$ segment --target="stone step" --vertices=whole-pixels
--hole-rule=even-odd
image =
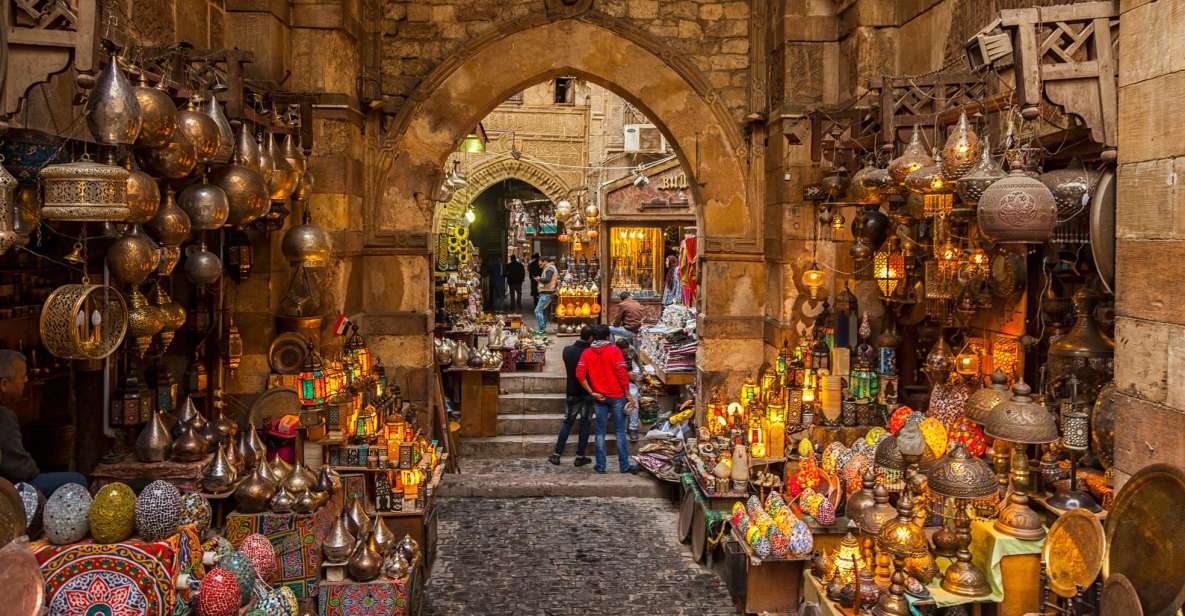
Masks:
[[[591,464],[575,470],[580,472],[560,474],[482,473],[465,473],[446,475],[436,493],[442,497],[497,498],[566,497],[600,497],[671,498],[669,485],[650,477],[644,470],[635,475],[618,473],[616,467],[616,462],[611,460],[605,474],[593,473]],[[537,460],[538,464],[551,466],[546,460]],[[572,459],[566,458],[563,463],[570,467]]]
[[[460,447],[462,464],[469,458],[495,459],[514,458],[527,458],[543,460],[553,452],[556,438],[554,434],[507,435],[503,436],[462,438]],[[606,435],[606,447],[610,468],[616,468],[616,436],[611,433]],[[565,455],[574,455],[579,435],[574,433],[569,437],[565,451]],[[590,436],[588,455],[593,456],[595,434]],[[630,444],[631,455],[636,454],[637,444]]]
[[[500,378],[500,393],[505,394],[536,393],[554,393],[563,394],[566,390],[566,375],[546,372],[538,373],[522,372],[520,373],[503,373]]]
[[[555,414],[551,413],[541,414],[499,414],[497,424],[497,435],[530,435],[545,434],[556,435],[561,427],[565,415],[563,413]],[[608,433],[614,433],[614,423],[611,417],[608,423]],[[595,430],[595,416],[590,420],[590,429]],[[578,430],[580,422],[577,422],[573,430]]]
[[[499,395],[498,415],[513,414],[564,414],[566,409],[566,395],[562,393],[512,393]]]

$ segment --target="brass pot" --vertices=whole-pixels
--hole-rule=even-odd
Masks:
[[[257,513],[265,510],[276,492],[276,485],[267,474],[263,464],[258,464],[251,475],[239,485],[235,492],[235,497],[239,511],[246,513]]]
[[[207,447],[205,441],[193,428],[192,424],[180,423],[181,428],[178,436],[173,442],[171,453],[171,458],[176,461],[184,463],[198,461],[206,455]]]
[[[163,203],[156,215],[145,227],[149,234],[151,236],[166,247],[178,247],[190,237],[191,224],[188,214],[177,205],[173,189],[167,187]]]
[[[153,290],[153,295],[152,299],[155,306],[160,310],[164,324],[160,335],[162,350],[166,350],[175,336],[175,332],[183,326],[187,316],[184,308],[170,297],[158,281]],[[197,429],[205,437],[204,426]]]
[[[237,477],[237,472],[227,455],[227,449],[223,446],[218,446],[215,452],[214,458],[204,467],[202,477],[199,482],[200,486],[204,491],[215,494],[224,493],[232,487]]]
[[[380,555],[386,556],[396,551],[397,545],[397,539],[393,532],[388,528],[380,514],[376,513],[373,519],[371,529],[370,535],[373,540]]]
[[[977,216],[980,230],[984,237],[996,243],[1043,243],[1050,238],[1057,220],[1057,209],[1055,199],[1049,188],[1020,169],[1015,169],[1010,175],[991,184],[981,195],[977,210]]]
[[[288,513],[293,511],[296,502],[296,498],[281,482],[270,502],[269,506],[271,510],[276,513]]]
[[[239,454],[237,446],[237,439],[232,436],[223,439],[223,445],[228,463],[236,470],[236,477],[246,470],[244,466],[243,461]]]
[[[331,253],[331,242],[328,234],[324,228],[309,221],[309,217],[306,211],[302,224],[296,225],[287,230],[282,239],[281,250],[286,260],[295,265],[302,265],[309,268],[319,268],[328,265]]]
[[[202,110],[213,120],[219,131],[219,146],[211,162],[221,164],[229,162],[233,156],[234,146],[234,136],[231,126],[216,97],[212,93]]]
[[[414,562],[419,556],[420,552],[420,548],[417,542],[408,535],[406,533],[404,537],[397,546],[398,553],[406,559],[410,563]]]
[[[160,254],[159,250],[141,230],[140,226],[134,224],[120,237],[109,246],[105,260],[111,275],[117,281],[126,285],[135,286],[143,283],[156,268]]]
[[[351,533],[357,536],[361,536],[361,533],[365,531],[369,523],[369,518],[364,510],[360,501],[356,498],[347,509],[347,516],[349,520],[350,528]]]
[[[269,197],[274,201],[285,201],[289,199],[301,178],[302,173],[293,168],[284,156],[284,152],[276,144],[274,134],[269,131],[266,136],[266,146],[267,156],[272,162],[272,172],[268,179]]]
[[[350,556],[347,565],[347,570],[351,578],[358,582],[368,582],[378,577],[381,569],[382,560],[375,544],[373,536],[368,536],[358,542]]]
[[[195,94],[190,99],[185,109],[177,113],[179,131],[184,132],[195,149],[197,163],[204,164],[212,161],[217,154],[221,144],[221,136],[219,128],[215,120],[197,107],[201,97]]]
[[[163,82],[156,87],[149,87],[145,78],[142,73],[139,85],[133,90],[139,105],[141,114],[141,127],[136,141],[137,145],[149,147],[157,147],[165,145],[177,129],[177,108],[173,101],[161,86]]]
[[[189,216],[192,230],[197,231],[215,230],[221,228],[225,223],[229,214],[230,208],[228,197],[226,193],[221,187],[209,183],[204,175],[200,182],[185,187],[178,196],[178,204]]]
[[[125,168],[128,172],[127,189],[127,200],[129,208],[129,215],[126,222],[136,224],[142,224],[152,219],[160,204],[161,197],[159,187],[154,178],[143,172],[135,169],[132,159],[129,155],[125,162]]]
[[[131,213],[127,193],[129,172],[122,167],[94,162],[85,157],[77,162],[45,166],[38,174],[43,190],[41,214],[46,220],[58,220],[76,222],[125,222]]]
[[[129,296],[128,336],[131,340],[137,355],[142,357],[151,345],[152,339],[163,329],[164,323],[163,316],[159,309],[149,303],[147,298],[134,286]]]
[[[250,439],[245,431],[241,431],[236,440],[235,445],[237,456],[241,461],[241,467],[245,470],[255,470],[257,466],[265,466],[263,470],[268,480],[271,480],[270,469],[266,468],[266,461],[260,461],[250,443]]]
[[[313,487],[316,481],[316,477],[303,463],[302,457],[298,456],[295,464],[284,480],[285,485],[295,494],[308,490]],[[278,455],[276,459],[280,459]]]
[[[202,285],[214,284],[220,278],[222,271],[222,264],[218,256],[208,250],[204,242],[196,246],[187,246],[187,257],[185,267],[186,276],[195,284]]]
[[[325,538],[321,544],[322,553],[326,562],[338,563],[347,561],[355,545],[354,535],[350,532],[346,514],[344,512],[335,518]]]
[[[307,489],[299,493],[296,498],[296,502],[294,506],[294,512],[302,514],[309,514],[316,510],[318,504],[318,500],[315,494],[311,491]]]
[[[98,143],[106,145],[130,145],[135,141],[141,128],[141,110],[133,87],[120,69],[118,57],[112,56],[97,78],[93,89],[89,94],[84,110],[90,132]]]
[[[159,462],[164,460],[168,454],[172,440],[165,426],[160,412],[156,412],[142,430],[135,443],[135,454],[138,461],[145,462]]]
[[[314,489],[327,495],[333,495],[341,485],[341,477],[327,464],[323,464],[319,470],[317,476],[317,480],[314,485]]]
[[[399,553],[395,553],[385,558],[382,572],[385,577],[392,579],[403,579],[410,573],[411,569],[409,562]]]

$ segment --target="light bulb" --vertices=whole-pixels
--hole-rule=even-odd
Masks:
[[[465,219],[470,223],[474,222],[476,217],[475,212],[471,208],[466,210],[465,215]]]

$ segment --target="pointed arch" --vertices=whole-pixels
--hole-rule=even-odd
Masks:
[[[531,185],[553,202],[557,202],[569,193],[570,187],[564,180],[545,166],[515,158],[508,153],[482,162],[468,171],[466,179],[468,185],[455,191],[449,201],[438,206],[435,214],[433,228],[438,232],[440,225],[457,221],[474,199],[487,189],[506,179],[517,179]]]

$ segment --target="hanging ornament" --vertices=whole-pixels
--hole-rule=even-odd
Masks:
[[[230,162],[234,152],[235,140],[231,126],[216,97],[211,93],[203,109],[204,113],[212,119],[217,127],[219,136],[218,147],[210,163],[223,164]]]
[[[194,148],[197,164],[205,164],[211,162],[218,153],[221,147],[221,134],[217,123],[205,112],[199,109],[200,95],[194,94],[189,100],[184,110],[178,112],[177,117],[179,130],[184,133]]]
[[[945,179],[949,182],[955,181],[967,173],[976,164],[979,153],[980,144],[979,139],[975,132],[970,128],[966,112],[962,110],[957,124],[945,143],[942,153],[942,172]]]
[[[187,315],[185,309],[168,295],[158,280],[153,289],[153,303],[160,311],[162,317],[163,325],[160,335],[162,351],[167,350],[175,334],[185,323]]]
[[[141,127],[141,111],[134,89],[119,66],[119,56],[112,55],[96,79],[95,86],[88,96],[84,111],[90,132],[97,142],[104,145],[130,145],[135,142]]]
[[[1057,211],[1055,199],[1049,188],[1020,169],[1015,169],[1010,175],[991,184],[980,197],[977,215],[980,231],[985,238],[998,243],[1044,243],[1050,238],[1057,220]]]
[[[928,155],[922,145],[920,133],[916,124],[912,132],[910,141],[902,155],[889,162],[888,171],[895,185],[899,187],[904,187],[908,175],[932,162],[932,157]]]
[[[169,275],[180,259],[180,245],[189,238],[191,227],[190,219],[187,213],[177,205],[172,187],[166,189],[165,198],[155,217],[144,226],[150,235],[165,247],[165,257],[158,266],[158,273],[162,275]]]
[[[153,337],[160,333],[164,326],[164,318],[159,309],[149,303],[147,298],[134,286],[128,297],[129,308],[127,337],[131,339],[136,356],[142,357],[151,345]]]
[[[989,139],[984,136],[979,160],[976,164],[956,181],[956,191],[961,201],[968,206],[975,208],[986,189],[995,182],[1007,176],[1006,172],[997,164],[992,156]]]
[[[129,215],[126,222],[137,224],[143,224],[153,219],[160,204],[161,197],[159,187],[155,180],[147,174],[135,169],[133,159],[130,155],[125,161],[125,168],[128,172],[127,189],[127,200],[129,208]]]
[[[133,89],[140,109],[141,125],[136,141],[137,146],[158,147],[165,145],[177,129],[177,110],[173,101],[165,91],[163,81],[153,88],[148,85],[145,73],[141,73],[139,85]]]
[[[258,170],[258,153],[257,146],[245,127],[240,127],[234,163],[216,168],[210,176],[210,182],[223,190],[227,196],[229,208],[226,224],[236,227],[241,227],[250,223],[266,213],[269,207],[267,186]]]

